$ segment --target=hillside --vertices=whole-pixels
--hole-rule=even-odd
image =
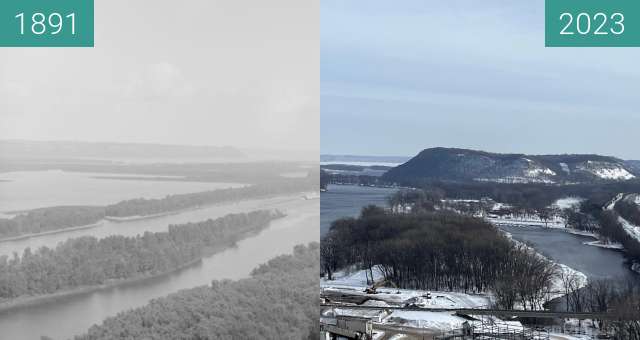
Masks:
[[[509,183],[590,183],[612,181],[621,181],[635,178],[639,172],[633,169],[622,160],[613,157],[587,154],[579,155],[544,155],[502,154],[464,149],[446,148],[433,148],[424,150],[407,162],[388,171],[383,177],[385,181],[408,184],[428,180],[461,181],[479,181]]]
[[[640,173],[640,160],[629,160],[625,162],[625,164],[637,173]]]

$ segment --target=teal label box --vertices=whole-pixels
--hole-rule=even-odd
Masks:
[[[94,47],[94,0],[0,0],[0,47]]]
[[[550,47],[635,47],[640,46],[640,0],[545,0],[545,46]]]

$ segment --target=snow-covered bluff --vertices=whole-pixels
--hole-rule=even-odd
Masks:
[[[507,154],[492,153],[465,149],[441,148],[432,148],[424,150],[405,163],[391,169],[383,176],[384,180],[400,183],[429,179],[463,181],[477,181],[511,183],[585,183],[607,181],[621,181],[635,178],[639,175],[622,160],[612,157],[596,155],[541,155]]]

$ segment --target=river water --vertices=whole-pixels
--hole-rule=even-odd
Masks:
[[[302,195],[295,195],[256,200],[241,201],[234,203],[214,205],[199,209],[185,211],[181,213],[146,219],[118,222],[103,220],[96,227],[76,230],[10,241],[0,241],[0,256],[5,255],[12,256],[15,251],[20,256],[28,246],[33,250],[43,246],[53,248],[59,243],[71,238],[86,236],[91,236],[102,238],[113,235],[135,236],[146,231],[153,232],[160,232],[167,231],[170,224],[180,224],[218,218],[231,213],[249,212],[253,210],[282,208],[291,202],[300,200]]]
[[[24,171],[0,173],[0,213],[23,210],[64,205],[106,205],[116,203],[122,200],[138,198],[161,198],[170,194],[179,194],[241,186],[244,184],[232,183],[221,183],[178,181],[115,179],[96,178],[100,176],[118,176],[118,174],[70,172],[58,170],[48,170],[46,171]],[[132,178],[158,177],[160,176],[122,175]]]
[[[108,288],[94,292],[65,297],[36,305],[13,309],[0,313],[0,339],[20,340],[25,339],[39,339],[42,334],[57,339],[67,339],[86,330],[92,325],[125,310],[144,305],[154,298],[165,296],[176,291],[210,283],[217,279],[239,279],[247,276],[253,268],[280,254],[290,253],[295,245],[318,241],[319,220],[318,216],[319,200],[305,200],[298,196],[291,197],[214,207],[150,220],[120,223],[116,227],[123,231],[128,228],[135,229],[139,232],[146,230],[165,230],[168,224],[178,221],[193,221],[202,220],[201,215],[207,215],[213,218],[231,211],[247,211],[257,208],[276,208],[285,212],[288,217],[272,222],[270,227],[256,236],[238,242],[237,246],[204,259],[202,262],[171,274]],[[60,234],[43,236],[44,239],[55,238],[42,243],[54,243]]]
[[[638,275],[633,273],[626,264],[622,253],[616,250],[600,248],[583,244],[594,240],[590,237],[571,234],[561,230],[537,227],[501,226],[500,228],[510,233],[515,239],[531,244],[537,251],[553,261],[564,264],[585,274],[591,280],[610,278],[626,280],[632,278],[637,279]]]
[[[354,217],[358,216],[362,208],[372,204],[380,206],[387,206],[387,198],[398,189],[369,187],[350,185],[329,185],[328,191],[321,193],[321,198],[320,229],[321,235],[325,234],[334,220],[345,217]]]
[[[37,340],[43,335],[58,339],[68,339],[87,330],[90,326],[127,309],[143,306],[151,300],[185,289],[207,284],[216,279],[239,279],[248,276],[252,269],[278,255],[290,253],[295,245],[319,241],[319,199],[304,199],[301,194],[221,204],[150,219],[119,222],[103,221],[97,227],[53,234],[37,236],[19,240],[0,242],[0,255],[21,254],[26,247],[37,248],[43,246],[53,247],[68,238],[84,236],[103,237],[114,234],[132,236],[148,231],[152,232],[165,231],[169,225],[213,219],[232,213],[264,209],[279,209],[288,215],[284,218],[273,221],[267,229],[256,235],[238,242],[237,246],[206,258],[201,262],[170,274],[85,293],[43,301],[37,304],[12,309],[0,312],[0,340]],[[110,180],[92,178],[93,174],[51,171],[1,173],[0,178],[12,181],[0,183],[0,199],[2,211],[71,204],[106,204],[137,197],[161,197],[168,194],[202,191],[238,185],[227,183],[204,183],[160,181]],[[64,191],[49,197],[46,192]]]
[[[503,227],[504,230],[512,234],[515,239],[532,244],[536,250],[556,262],[564,264],[587,275],[590,279],[611,278],[618,278],[625,279],[638,277],[624,264],[625,260],[621,252],[609,249],[604,249],[582,244],[595,239],[572,234],[560,230],[531,227]],[[328,229],[332,221],[342,217],[355,216],[360,212],[361,208],[369,204],[386,205],[386,198],[395,191],[392,189],[353,186],[331,185],[328,191],[321,194],[321,233],[324,234]]]

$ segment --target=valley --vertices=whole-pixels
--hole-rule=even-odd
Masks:
[[[628,221],[640,213],[636,193],[640,192],[637,170],[623,160],[594,155],[544,156],[502,155],[458,149],[435,148],[427,150],[405,163],[374,175],[368,170],[376,166],[371,164],[356,167],[337,164],[325,164],[320,167],[327,177],[327,191],[322,193],[323,207],[337,205],[341,201],[330,202],[332,190],[337,190],[335,196],[348,203],[334,209],[332,228],[323,229],[325,256],[338,256],[337,263],[329,257],[324,260],[325,276],[321,282],[323,294],[332,304],[349,296],[341,307],[325,308],[326,317],[336,318],[343,314],[374,319],[374,330],[386,327],[411,327],[437,333],[461,328],[465,320],[449,314],[429,315],[427,309],[437,300],[426,300],[424,296],[442,296],[455,302],[451,296],[458,294],[479,294],[488,301],[484,305],[470,308],[491,308],[511,294],[498,293],[501,286],[490,282],[486,288],[473,289],[466,285],[444,289],[436,283],[417,284],[418,280],[448,280],[432,269],[393,268],[393,256],[398,256],[399,264],[415,258],[431,259],[420,265],[428,267],[434,256],[423,253],[434,246],[412,246],[410,242],[395,250],[383,247],[399,242],[387,236],[375,241],[381,235],[399,235],[390,231],[375,231],[365,234],[362,228],[377,226],[379,221],[339,220],[338,217],[356,217],[355,208],[345,208],[358,202],[361,209],[372,203],[382,207],[394,222],[382,225],[401,225],[403,216],[425,221],[435,218],[441,221],[455,221],[460,215],[487,222],[518,247],[525,245],[553,269],[540,295],[530,289],[525,290],[539,297],[524,300],[511,306],[516,309],[554,309],[572,311],[594,311],[589,299],[598,285],[622,287],[626,281],[636,290],[640,285],[640,272],[636,272],[640,258],[636,237],[637,225]],[[354,240],[375,239],[361,245],[329,246],[328,238],[342,242],[350,237],[330,235],[345,229],[361,230]],[[391,194],[387,199],[362,199],[362,193],[350,199],[339,195],[347,190],[354,191],[381,190],[388,187]],[[382,315],[364,306],[402,306],[408,303],[419,309],[411,312],[395,311]],[[359,249],[361,256],[342,264],[343,259],[335,252],[344,249]],[[379,291],[401,298],[407,288],[409,296],[392,303],[381,295],[364,293],[376,285]],[[425,242],[433,236],[410,233],[413,242]],[[445,262],[464,264],[471,260],[447,262],[446,257],[456,252],[444,251],[438,252]],[[492,254],[499,248],[495,243],[484,250]],[[422,297],[422,302],[415,304],[408,299],[412,296]],[[527,320],[512,327],[529,328]],[[596,336],[599,328],[582,329]],[[545,277],[537,268],[530,275]],[[396,270],[409,270],[411,279]],[[464,304],[451,303],[452,308],[465,308]],[[488,270],[481,276],[485,280],[494,271]],[[468,270],[463,277],[473,277],[473,270]],[[497,318],[491,322],[495,327],[502,321]],[[476,227],[473,236],[482,239]],[[335,278],[330,280],[326,275],[332,271]],[[542,301],[539,305],[526,301]],[[416,254],[417,249],[423,249],[421,255]],[[331,214],[326,208],[321,214]]]
[[[2,192],[2,218],[0,224],[0,265],[3,269],[0,275],[0,320],[1,338],[19,339],[69,339],[88,331],[90,327],[131,308],[143,307],[151,301],[182,290],[209,285],[214,280],[242,280],[250,277],[252,271],[269,260],[283,254],[290,254],[295,246],[318,241],[318,217],[317,180],[308,162],[249,161],[243,157],[241,163],[173,163],[168,158],[140,163],[114,161],[13,159],[2,164],[12,172],[0,172],[1,185],[10,185]],[[277,218],[253,223],[249,217],[257,211],[278,214]],[[234,180],[229,182],[216,182],[222,178]]]

